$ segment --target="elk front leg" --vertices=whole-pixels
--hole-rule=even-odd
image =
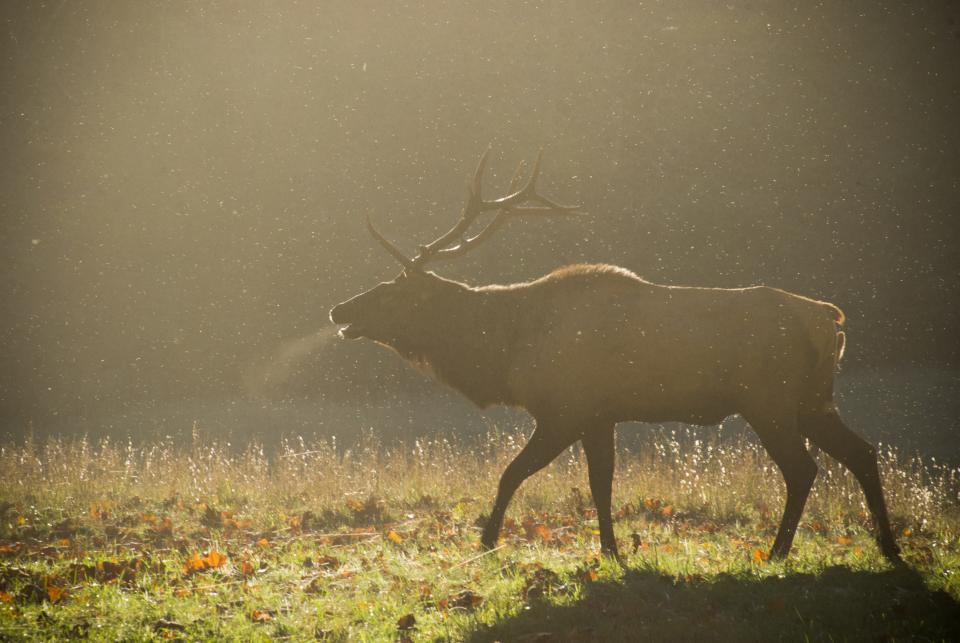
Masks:
[[[614,426],[600,428],[582,437],[582,444],[587,458],[590,486],[597,512],[600,535],[601,550],[603,554],[611,556],[617,560],[621,561],[613,529],[611,509],[612,485],[615,461],[614,434]]]
[[[822,413],[802,416],[800,422],[800,430],[816,445],[851,471],[858,481],[863,490],[875,524],[877,541],[884,556],[893,563],[901,563],[900,551],[892,532],[890,525],[879,473],[875,448],[845,425],[835,409]]]
[[[783,420],[766,420],[747,418],[768,453],[782,473],[786,485],[787,497],[783,515],[770,555],[774,559],[786,558],[790,551],[797,527],[810,491],[818,470],[817,465],[807,450],[802,437],[796,430],[796,422]]]
[[[538,424],[527,444],[508,466],[502,475],[493,509],[482,533],[481,544],[488,549],[495,548],[506,509],[514,493],[524,480],[547,465],[575,440],[566,438],[566,434],[550,430]]]

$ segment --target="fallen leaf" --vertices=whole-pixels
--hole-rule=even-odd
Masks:
[[[853,538],[846,536],[838,536],[836,540],[837,544],[845,546],[853,544]]]
[[[340,567],[341,563],[339,559],[329,555],[324,555],[317,558],[316,564],[320,567],[329,568]]]
[[[227,560],[227,556],[215,550],[211,550],[206,557],[205,562],[209,568],[218,568],[224,565]]]
[[[152,626],[154,630],[163,630],[184,631],[188,628],[182,624],[169,619],[161,618],[154,622]]]
[[[446,600],[446,606],[453,608],[472,609],[480,605],[483,601],[483,597],[469,590],[462,590],[462,591]]]
[[[534,532],[536,536],[540,538],[541,541],[545,543],[549,542],[552,538],[551,532],[547,526],[541,523],[535,526]]]
[[[756,563],[762,563],[768,559],[768,554],[764,551],[758,548],[755,548],[752,553],[752,560]]]
[[[55,603],[59,601],[64,597],[65,593],[65,589],[61,587],[53,586],[51,585],[46,588],[48,599],[49,597],[50,602]]]
[[[255,609],[251,614],[251,619],[255,622],[266,622],[271,620],[274,618],[274,614],[269,610],[263,610]]]
[[[413,614],[406,614],[398,619],[397,626],[398,630],[403,631],[409,630],[414,628],[416,624],[416,620]]]
[[[400,544],[403,540],[401,536],[391,529],[387,534],[388,539],[396,544]]]

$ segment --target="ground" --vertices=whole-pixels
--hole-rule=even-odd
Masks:
[[[0,461],[0,638],[41,640],[86,637],[108,640],[203,639],[458,640],[946,640],[960,638],[960,470],[882,451],[882,469],[891,512],[907,565],[894,569],[878,554],[860,490],[846,472],[820,454],[821,471],[790,558],[784,563],[766,560],[785,494],[777,471],[756,445],[742,437],[704,441],[698,433],[660,431],[620,449],[613,507],[624,566],[598,556],[598,532],[582,455],[575,448],[525,484],[511,506],[499,548],[487,553],[479,548],[479,525],[490,506],[500,472],[524,442],[522,431],[494,431],[476,440],[453,442],[440,438],[383,446],[370,435],[349,450],[328,441],[287,440],[271,455],[255,444],[239,448],[197,434],[183,447],[168,441],[140,445],[58,439],[3,445]]]

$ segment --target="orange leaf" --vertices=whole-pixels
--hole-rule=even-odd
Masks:
[[[243,560],[241,564],[241,574],[244,576],[249,576],[253,574],[255,570],[253,565],[247,560]]]
[[[586,570],[583,575],[583,580],[587,582],[595,582],[598,578],[598,574],[597,570],[591,568]]]
[[[265,610],[254,610],[251,615],[252,620],[255,622],[264,622],[269,621],[273,619],[273,615],[269,611]]]
[[[752,560],[756,563],[761,563],[768,559],[768,554],[759,548],[755,548],[752,553]]]
[[[262,547],[267,547],[269,546],[269,542],[267,538],[263,537],[258,540],[256,544]]]
[[[845,536],[838,536],[836,540],[837,544],[846,546],[853,543],[853,539],[849,537]]]
[[[546,543],[550,541],[552,537],[549,529],[546,525],[542,524],[537,524],[534,528],[534,532],[542,541]]]
[[[912,529],[908,527],[905,527],[902,532],[904,537],[910,537],[912,534]]]
[[[11,603],[14,597],[9,593],[5,591],[0,591],[0,602],[7,603]]]
[[[853,552],[854,556],[858,557],[862,555],[863,551],[862,547],[856,546],[853,550]]]
[[[674,511],[674,509],[672,505],[667,505],[662,508],[661,512],[663,516],[668,517],[672,515]]]
[[[61,587],[52,586],[48,586],[46,589],[50,602],[57,602],[62,599],[65,593],[65,589]]]
[[[183,571],[188,574],[192,572],[203,571],[206,567],[205,561],[200,557],[199,553],[195,553],[192,557],[187,560]]]
[[[203,561],[208,568],[218,568],[224,565],[227,560],[227,556],[215,550],[211,550]]]
[[[401,536],[391,529],[387,534],[388,539],[396,544],[400,544],[403,540]]]
[[[72,544],[69,538],[61,538],[57,540],[57,545],[63,547],[68,547]]]

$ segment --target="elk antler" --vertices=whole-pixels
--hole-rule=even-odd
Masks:
[[[509,193],[505,196],[489,201],[483,200],[481,194],[482,181],[489,149],[482,154],[470,186],[468,197],[459,221],[448,231],[430,243],[420,246],[418,253],[412,260],[408,258],[377,231],[368,218],[367,223],[371,235],[396,259],[406,268],[418,269],[430,261],[440,258],[449,258],[462,255],[489,237],[511,217],[529,215],[550,215],[579,214],[578,206],[561,205],[536,192],[536,182],[539,177],[542,154],[541,149],[524,186],[517,189],[523,175],[524,163],[520,163],[510,183]],[[493,210],[497,211],[495,217],[479,232],[471,237],[463,236],[480,215]],[[537,205],[523,205],[531,202]]]

